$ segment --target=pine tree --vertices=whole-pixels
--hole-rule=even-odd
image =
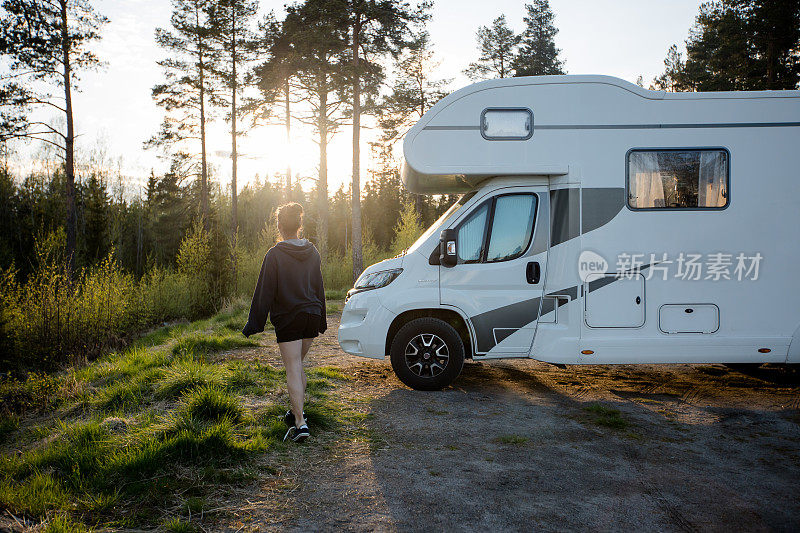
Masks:
[[[82,188],[83,210],[83,240],[86,257],[90,263],[94,263],[105,258],[109,250],[110,241],[109,236],[110,200],[105,181],[93,172]]]
[[[253,0],[221,0],[209,8],[210,22],[213,38],[220,49],[220,61],[214,74],[220,78],[228,92],[227,97],[221,98],[223,104],[229,109],[228,118],[230,122],[231,144],[231,232],[235,247],[238,229],[237,198],[237,184],[238,162],[237,139],[241,133],[237,128],[237,120],[244,110],[239,105],[241,89],[243,84],[243,76],[247,71],[249,64],[256,58],[255,37],[250,27],[253,18],[258,10],[258,3]]]
[[[299,115],[299,120],[312,126],[317,133],[319,150],[319,167],[316,188],[316,219],[317,246],[323,259],[326,255],[329,211],[328,198],[328,144],[345,120],[343,109],[348,99],[348,84],[344,66],[347,62],[348,43],[346,11],[339,2],[324,0],[307,0],[303,3],[288,7],[283,29],[286,39],[292,43],[295,73],[294,77],[298,98],[310,108],[310,113]]]
[[[650,90],[661,90],[673,92],[689,89],[686,82],[685,64],[682,58],[682,54],[677,50],[677,46],[673,44],[669,50],[666,59],[664,60],[665,70],[661,75],[653,80]]]
[[[527,15],[524,19],[526,27],[521,37],[520,48],[513,60],[512,65],[516,76],[560,75],[564,73],[562,61],[558,59],[559,50],[555,45],[554,38],[558,31],[554,24],[554,15],[547,0],[533,0],[533,4],[526,4]]]
[[[291,151],[292,107],[295,88],[293,83],[297,70],[297,58],[294,51],[294,45],[288,33],[284,30],[283,23],[277,21],[272,12],[259,25],[261,36],[261,50],[267,52],[268,59],[254,68],[251,74],[252,82],[260,89],[261,97],[249,99],[247,105],[261,120],[270,120],[277,107],[281,107],[282,121],[286,134],[287,165],[285,175],[284,188],[287,201],[292,189],[292,176],[291,161],[288,156]]]
[[[475,80],[491,78],[501,78],[510,77],[513,72],[512,63],[516,55],[521,38],[507,26],[505,14],[495,19],[490,27],[483,26],[478,29],[477,34],[478,47],[480,54],[478,60],[470,65],[464,72],[469,78]]]
[[[666,71],[654,81],[653,87],[670,90],[723,91],[739,90],[792,89],[800,88],[800,3],[796,0],[723,0],[702,4],[686,44],[686,59],[684,63],[675,45],[670,48],[665,64]]]
[[[352,212],[352,248],[353,280],[356,280],[363,270],[361,201],[360,182],[360,144],[362,104],[362,92],[368,99],[377,95],[383,75],[383,69],[379,61],[389,53],[395,55],[407,45],[406,38],[409,31],[409,24],[424,21],[427,17],[425,11],[429,6],[425,2],[415,11],[403,0],[382,0],[378,2],[365,0],[346,0],[347,7],[351,50],[350,75],[352,87],[352,183],[351,190]]]
[[[452,79],[437,79],[432,76],[441,63],[435,60],[430,45],[429,34],[424,31],[415,35],[407,51],[397,59],[394,71],[394,81],[390,94],[386,96],[380,107],[379,124],[382,130],[382,142],[391,144],[404,137],[407,130],[417,121],[439,100],[448,94],[447,87]],[[415,195],[414,202],[418,213],[423,211],[424,195]]]
[[[75,141],[72,91],[75,87],[77,72],[99,66],[99,60],[89,49],[89,45],[98,40],[100,29],[108,20],[94,11],[88,0],[3,0],[0,15],[0,54],[8,61],[12,75],[0,90],[0,141],[21,138],[34,139],[55,146],[63,161],[65,174],[66,254],[69,269],[74,270],[76,243]],[[57,111],[64,119],[64,130],[50,123],[28,119],[27,114],[31,109],[40,107]],[[59,89],[62,93],[62,100],[44,91],[37,90],[42,83]]]
[[[164,70],[166,81],[153,87],[152,94],[157,104],[165,109],[166,115],[160,131],[148,141],[147,146],[159,146],[183,152],[188,142],[199,140],[199,150],[189,150],[193,155],[199,152],[200,162],[199,174],[200,188],[200,215],[207,230],[209,222],[209,195],[206,138],[206,124],[210,117],[208,109],[209,102],[217,103],[218,88],[212,73],[219,70],[220,53],[213,45],[214,29],[210,24],[208,10],[214,7],[209,0],[172,0],[171,30],[158,28],[156,32],[156,43],[172,55],[158,62]]]

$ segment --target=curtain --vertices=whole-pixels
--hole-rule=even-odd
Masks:
[[[475,261],[479,259],[482,249],[485,228],[488,209],[488,204],[484,204],[464,222],[458,230],[457,239],[457,253],[460,260],[465,261]]]
[[[630,202],[632,207],[638,208],[665,207],[664,187],[658,161],[657,152],[636,152],[631,156],[630,174],[633,178],[633,186],[630,192],[634,195]]]
[[[726,168],[725,153],[716,151],[703,151],[700,156],[700,162],[698,192],[698,207],[723,207],[726,203]]]

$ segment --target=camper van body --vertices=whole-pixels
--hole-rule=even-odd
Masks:
[[[557,364],[680,363],[800,363],[800,236],[800,91],[673,93],[649,91],[619,79],[602,76],[550,76],[494,80],[471,85],[440,100],[407,134],[404,143],[403,182],[416,193],[464,193],[460,200],[401,256],[368,267],[350,292],[342,313],[338,342],[346,353],[375,358],[391,357],[395,371],[403,370],[405,383],[418,388],[441,388],[459,373],[462,358],[528,357]],[[456,332],[463,346],[446,332],[442,323]],[[459,366],[443,375],[446,364]],[[394,341],[402,330],[402,346]]]

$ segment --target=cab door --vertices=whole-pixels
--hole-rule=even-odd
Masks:
[[[500,188],[489,198],[476,204],[470,212],[455,222],[457,263],[451,267],[440,265],[440,301],[442,305],[456,308],[469,318],[474,332],[476,357],[489,357],[526,356],[532,343],[539,314],[547,264],[547,243],[549,239],[548,214],[548,194],[546,186]]]

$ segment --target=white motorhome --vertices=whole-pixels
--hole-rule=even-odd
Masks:
[[[377,358],[389,356],[397,376],[416,389],[439,389],[459,375],[464,359],[526,357],[557,364],[683,363],[800,363],[800,91],[677,93],[650,91],[616,78],[603,76],[547,76],[486,81],[463,88],[438,102],[405,136],[402,177],[406,188],[415,193],[464,195],[401,256],[368,267],[348,294],[339,329],[339,344],[349,354]]]

